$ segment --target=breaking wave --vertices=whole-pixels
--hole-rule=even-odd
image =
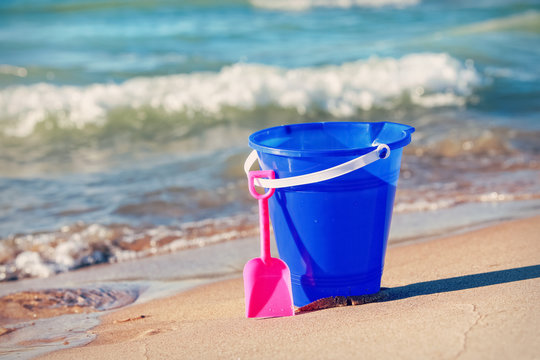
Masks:
[[[374,108],[393,109],[405,103],[426,108],[449,106],[463,106],[482,80],[472,61],[463,63],[445,53],[409,54],[401,58],[373,58],[335,65],[290,69],[258,64],[239,63],[222,68],[220,72],[203,72],[156,77],[142,77],[131,79],[122,83],[96,84],[85,86],[54,85],[45,83],[21,86],[12,86],[0,90],[0,135],[16,137],[24,137],[32,134],[38,125],[53,117],[57,127],[79,129],[89,126],[104,126],[110,111],[120,108],[152,108],[169,113],[182,113],[188,116],[202,114],[218,118],[225,108],[235,108],[248,111],[263,106],[274,106],[296,110],[300,115],[310,111],[324,111],[337,118],[355,115],[359,111],[368,111]]]

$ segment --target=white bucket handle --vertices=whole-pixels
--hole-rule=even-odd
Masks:
[[[254,185],[266,188],[282,188],[309,184],[323,181],[335,178],[346,174],[370,164],[380,159],[386,159],[390,154],[390,149],[388,145],[384,144],[379,144],[376,149],[347,162],[330,168],[313,173],[285,178],[275,179],[255,178]],[[244,164],[244,171],[248,176],[251,166],[259,159],[256,150],[253,150],[247,158]]]

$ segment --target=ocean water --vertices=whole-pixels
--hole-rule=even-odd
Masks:
[[[273,125],[317,121],[396,121],[417,127],[412,142],[405,150],[395,207],[391,243],[437,233],[429,224],[452,228],[540,212],[540,1],[323,0],[255,1],[94,0],[8,0],[0,2],[0,281],[49,276],[98,263],[125,261],[257,235],[256,203],[249,195],[241,164],[249,152],[246,140],[251,132]]]

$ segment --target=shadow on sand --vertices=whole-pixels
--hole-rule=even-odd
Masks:
[[[339,296],[321,299],[313,302],[302,307],[297,310],[298,314],[305,312],[319,310],[327,308],[352,305],[358,305],[375,302],[382,302],[399,300],[419,296],[440,293],[463,290],[518,281],[536,278],[540,278],[540,265],[534,265],[523,267],[461,276],[416,283],[392,288],[381,288],[380,292],[372,295],[352,296]]]

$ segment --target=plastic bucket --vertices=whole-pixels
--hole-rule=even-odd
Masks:
[[[370,164],[332,179],[295,186],[278,187],[269,202],[270,215],[280,256],[290,267],[294,304],[299,307],[324,297],[372,294],[379,291],[396,187],[399,174],[403,147],[410,143],[413,127],[401,124],[386,122],[369,123],[351,122],[328,122],[324,123],[310,123],[280,126],[266,129],[253,133],[249,138],[249,144],[257,153],[262,170],[274,170],[277,179],[296,177],[335,167],[359,158],[376,155]],[[376,153],[378,144],[386,144],[389,152]]]

